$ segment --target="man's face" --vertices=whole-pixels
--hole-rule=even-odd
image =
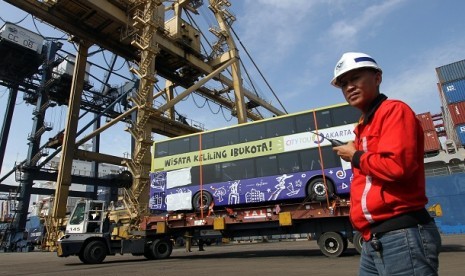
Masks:
[[[362,68],[350,71],[342,75],[339,79],[339,83],[344,96],[348,103],[364,112],[368,111],[370,107],[371,102],[378,96],[379,92],[379,86],[382,80],[381,72],[372,69],[366,68]]]

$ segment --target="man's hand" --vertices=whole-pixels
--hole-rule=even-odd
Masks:
[[[356,149],[353,141],[349,141],[346,145],[338,146],[337,147],[333,147],[333,149],[337,154],[339,156],[344,160],[348,162],[351,162],[354,154],[356,151]]]

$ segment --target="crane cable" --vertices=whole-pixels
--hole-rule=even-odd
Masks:
[[[252,89],[258,97],[257,89],[256,89],[250,76],[242,61],[243,60],[239,60],[246,74],[252,88]],[[190,13],[186,12],[187,15],[191,24],[195,25],[197,28],[197,30],[201,30],[199,26],[198,25],[195,21],[190,14]],[[202,16],[208,25],[212,26],[213,25],[213,21],[208,19],[208,17],[203,12],[199,12]],[[200,31],[200,32],[202,36],[205,40],[210,48],[211,49],[213,49],[212,45],[209,42],[205,35],[202,31]],[[257,108],[256,107],[256,111],[262,118],[263,116]],[[227,68],[226,70],[232,78],[232,73]],[[202,47],[206,54],[206,52],[207,52],[202,42],[201,43]],[[222,109],[223,113],[223,117],[229,122],[232,118],[228,120],[226,118],[224,115],[224,111]],[[227,94],[229,101],[233,101],[229,95],[230,94]],[[221,104],[220,107],[222,107]]]
[[[230,28],[233,33],[240,44],[251,61],[268,87],[271,91],[277,100],[281,107],[282,107],[286,114],[288,113],[287,111],[278,97],[264,76],[261,71],[256,64],[250,55],[246,48],[243,44],[234,30],[230,24]]]

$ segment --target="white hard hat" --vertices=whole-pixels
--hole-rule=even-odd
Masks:
[[[337,84],[337,79],[342,75],[347,72],[355,69],[362,68],[366,67],[373,68],[381,72],[382,72],[381,68],[378,65],[374,59],[370,56],[364,53],[352,52],[348,52],[343,54],[341,58],[336,65],[334,71],[334,76],[331,82],[333,86],[340,88],[340,85]]]

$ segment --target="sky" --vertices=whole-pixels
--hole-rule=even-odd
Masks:
[[[253,71],[252,63],[246,57],[248,52],[288,113],[345,102],[341,92],[330,85],[335,65],[344,52],[364,52],[372,56],[383,70],[383,82],[380,90],[389,97],[405,101],[417,114],[427,112],[440,113],[440,102],[435,68],[465,59],[465,19],[463,15],[465,2],[460,0],[383,0],[230,0],[232,5],[230,9],[237,19],[232,26],[247,51],[238,49],[246,69]],[[1,175],[10,170],[15,163],[25,159],[27,152],[27,135],[32,126],[31,113],[34,107],[23,103],[21,92],[17,99],[15,112]],[[29,29],[40,31],[44,37],[63,37],[62,33],[31,18],[22,11],[0,0],[0,26],[6,21],[14,22]],[[103,134],[102,150],[120,156],[129,151],[130,137],[120,124]],[[186,103],[181,113],[190,113],[194,120],[204,123],[207,130],[234,124],[229,114],[217,115],[218,119],[210,120],[219,107],[197,109]],[[259,74],[254,71],[253,76],[261,95],[275,106],[280,105],[264,83],[259,83]],[[48,119],[58,125],[63,125],[66,117],[66,107],[57,107],[47,113]],[[0,119],[3,123],[3,112],[8,96],[8,90],[0,85]],[[209,25],[215,22],[211,13],[203,24]],[[204,0],[201,12],[208,13],[208,1]],[[122,83],[122,79],[115,79],[114,83]],[[119,67],[125,61],[118,61]],[[52,131],[50,137],[57,133]]]

